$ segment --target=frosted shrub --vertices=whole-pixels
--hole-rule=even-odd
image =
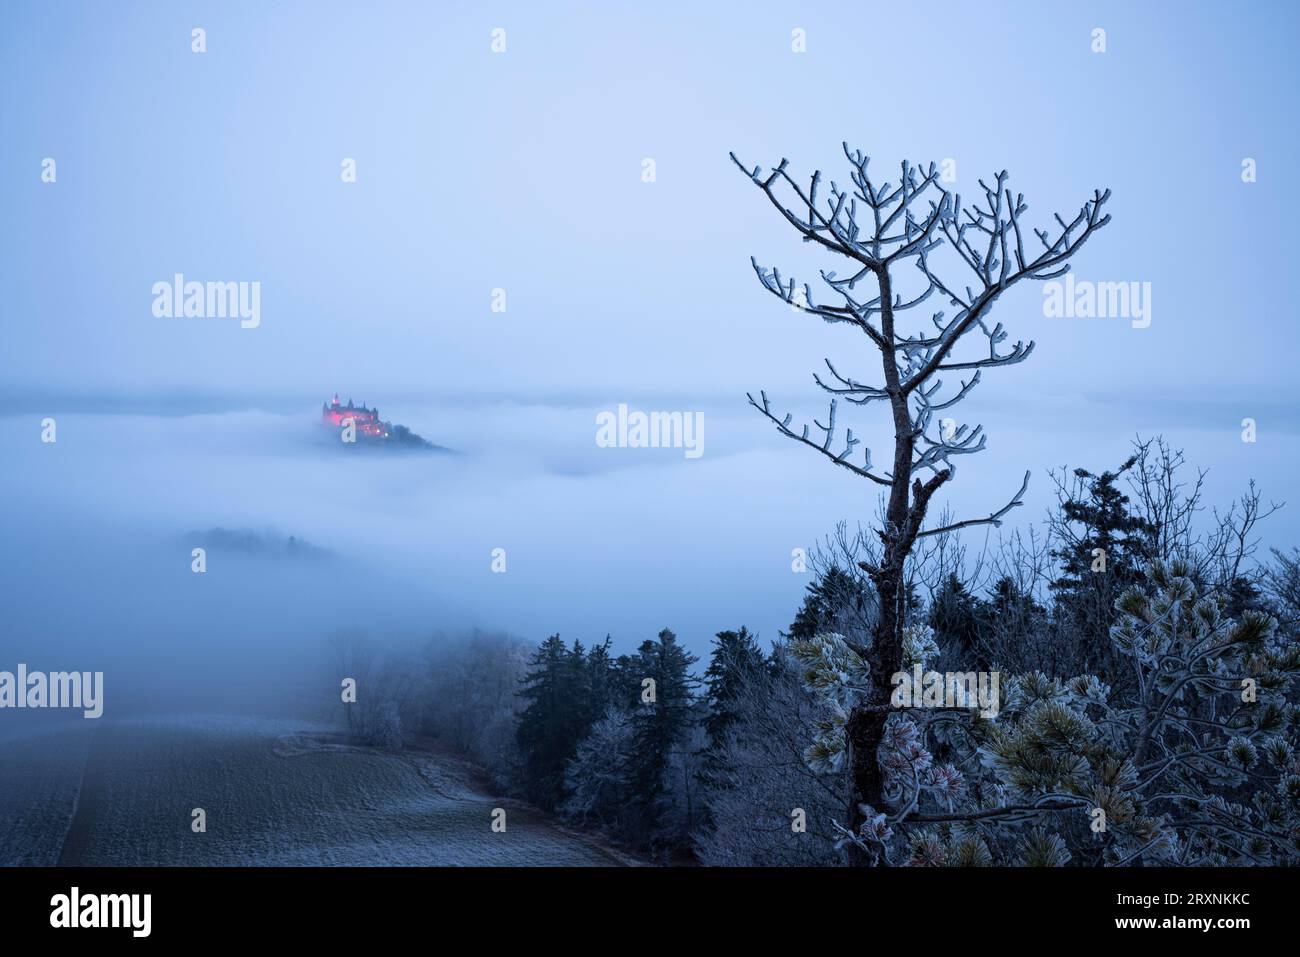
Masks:
[[[855,833],[837,824],[843,844],[852,844],[877,860],[926,865],[973,864],[1220,865],[1300,862],[1300,762],[1296,755],[1300,710],[1290,696],[1300,669],[1300,645],[1280,635],[1275,619],[1250,609],[1231,619],[1224,596],[1200,588],[1187,562],[1150,564],[1145,588],[1131,587],[1117,599],[1110,640],[1134,673],[1133,690],[1119,694],[1091,674],[1062,680],[1035,671],[1009,679],[1000,716],[986,721],[965,710],[900,710],[890,716],[877,758],[885,771],[887,809],[861,808],[866,821]],[[827,634],[801,650],[807,690],[840,707],[856,693],[848,680],[855,655]],[[843,752],[842,736],[829,729],[814,740],[806,755],[813,766],[825,766]],[[922,658],[930,653],[920,633],[911,642]]]

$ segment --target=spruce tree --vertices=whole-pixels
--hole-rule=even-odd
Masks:
[[[640,691],[637,705],[633,711],[633,745],[629,763],[630,815],[633,821],[632,839],[643,845],[652,845],[659,835],[660,826],[667,803],[666,794],[668,785],[665,774],[672,751],[684,742],[692,723],[691,666],[698,660],[679,645],[672,630],[664,629],[655,641],[645,640],[630,663]]]
[[[1115,483],[1137,463],[1137,456],[1130,456],[1118,469],[1095,474],[1081,468],[1073,472],[1079,483],[1071,494],[1062,496],[1056,527],[1063,544],[1052,553],[1061,563],[1062,573],[1050,586],[1056,597],[1056,622],[1080,637],[1083,654],[1081,668],[1094,672],[1109,682],[1123,684],[1132,678],[1127,665],[1116,655],[1109,639],[1116,599],[1128,588],[1145,584],[1142,570],[1147,562],[1148,536],[1154,531],[1147,521],[1130,510],[1130,499]]]
[[[591,725],[589,697],[590,687],[583,648],[577,641],[570,650],[557,634],[545,639],[533,657],[518,694],[528,702],[520,715],[516,738],[523,756],[524,791],[529,800],[548,810],[554,810],[564,797],[564,769]]]
[[[842,631],[844,619],[863,618],[871,614],[872,598],[866,586],[839,566],[831,566],[807,587],[805,597],[788,632],[790,638],[809,640],[822,631]]]
[[[704,674],[708,712],[705,722],[710,759],[708,764],[714,764],[727,732],[737,719],[736,708],[737,697],[744,686],[765,671],[766,659],[752,636],[743,625],[738,631],[725,631],[717,633],[709,664]]]
[[[1152,530],[1149,523],[1129,510],[1130,499],[1116,484],[1117,480],[1135,465],[1137,457],[1132,455],[1116,471],[1105,471],[1098,475],[1081,468],[1074,470],[1074,476],[1083,483],[1081,491],[1063,498],[1060,504],[1062,526],[1069,526],[1071,532],[1065,544],[1052,554],[1061,561],[1063,574],[1052,584],[1053,589],[1064,595],[1076,594],[1101,579],[1095,578],[1094,567],[1100,567],[1098,549],[1104,554],[1107,580],[1113,583],[1122,581],[1125,587],[1141,578],[1141,569],[1147,560],[1145,536]]]
[[[988,665],[978,651],[979,619],[978,601],[955,571],[951,572],[938,589],[932,602],[930,610],[930,623],[940,647],[956,655],[959,660],[983,668]]]
[[[588,718],[591,725],[601,720],[615,703],[619,693],[619,677],[616,671],[617,663],[610,653],[612,641],[608,634],[601,644],[593,646],[586,659],[587,680],[589,689],[588,700]],[[625,702],[618,701],[619,706]]]

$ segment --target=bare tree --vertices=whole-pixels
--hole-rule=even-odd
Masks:
[[[1020,219],[1027,209],[1023,195],[1010,192],[1005,170],[990,185],[981,180],[982,203],[963,206],[960,196],[942,187],[936,164],[923,171],[904,160],[898,183],[874,184],[868,172],[869,157],[844,145],[852,188],[824,182],[818,170],[804,188],[791,177],[786,158],[767,174],[730,157],[806,242],[818,244],[849,263],[849,273],[819,272],[836,301],[815,303],[811,287],[751,261],[762,286],[789,305],[833,323],[845,323],[861,331],[877,354],[884,384],[872,385],[842,373],[827,359],[828,378],[814,374],[815,383],[831,395],[826,423],[813,421],[821,436],[791,429],[792,414],[776,415],[765,392],[748,399],[784,434],[818,451],[837,465],[880,487],[886,497],[879,562],[860,565],[875,585],[880,611],[870,646],[855,642],[851,649],[869,664],[875,701],[853,709],[847,724],[852,785],[849,813],[855,830],[882,800],[882,773],[876,756],[884,734],[890,675],[900,669],[905,609],[904,567],[917,540],[977,525],[999,525],[1002,517],[1021,503],[1030,475],[1007,504],[985,516],[924,527],[931,498],[956,473],[955,457],[980,451],[986,444],[982,426],[971,427],[940,415],[958,404],[978,385],[983,370],[1021,362],[1034,347],[1019,340],[1007,351],[998,351],[1008,333],[987,320],[997,298],[1022,279],[1048,280],[1068,272],[1068,261],[1093,233],[1111,220],[1101,212],[1111,193],[1097,190],[1070,222],[1056,215],[1054,232],[1038,228],[1027,238]],[[852,457],[859,440],[849,428],[838,451],[837,400],[859,405],[881,402],[888,406],[894,429],[892,467],[878,472],[866,448],[860,465]],[[932,330],[903,331],[903,318],[935,296],[955,311],[931,313]],[[974,275],[968,282],[939,276],[951,266]],[[941,375],[959,372],[959,385],[945,394]],[[983,341],[988,350],[965,355],[965,343]],[[914,278],[915,291],[904,292],[903,268]]]
[[[1161,435],[1148,440],[1133,440],[1135,468],[1129,476],[1135,513],[1152,531],[1148,558],[1165,562],[1181,560],[1191,563],[1197,577],[1218,590],[1227,589],[1254,557],[1259,543],[1255,535],[1257,525],[1278,511],[1285,503],[1263,504],[1262,494],[1254,483],[1224,510],[1214,509],[1208,529],[1198,529],[1198,517],[1205,511],[1204,486],[1208,471],[1199,468],[1189,482],[1184,477],[1185,458],[1182,450],[1171,447]]]

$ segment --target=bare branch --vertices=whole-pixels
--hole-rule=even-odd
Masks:
[[[837,454],[832,451],[831,444],[835,431],[836,402],[831,400],[828,424],[824,426],[814,420],[814,424],[825,433],[825,440],[820,444],[810,440],[808,426],[804,426],[801,435],[788,428],[793,416],[788,414],[780,420],[772,412],[765,392],[760,392],[761,404],[753,398],[752,394],[746,394],[749,402],[775,424],[781,433],[815,449],[839,465],[846,468],[860,476],[887,487],[891,485],[890,480],[872,473],[870,449],[864,447],[864,466],[860,467],[848,461],[848,457],[860,440],[854,437],[851,429],[846,430],[846,445],[843,451]]]
[[[1031,473],[1026,471],[1021,487],[1009,503],[1001,509],[984,518],[966,520],[932,529],[921,531],[917,537],[923,537],[941,534],[972,526],[984,525],[1001,526],[1001,518],[1013,509],[1023,504],[1023,496],[1027,490]]]

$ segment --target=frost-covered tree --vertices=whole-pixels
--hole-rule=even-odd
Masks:
[[[899,668],[906,617],[905,565],[919,539],[978,524],[995,524],[1021,501],[1030,475],[1009,502],[986,516],[927,526],[930,501],[955,474],[955,459],[981,450],[985,443],[982,426],[957,422],[950,411],[977,386],[984,370],[1021,362],[1034,347],[1019,340],[1007,351],[998,350],[1009,334],[989,316],[1000,296],[1024,280],[1047,280],[1067,272],[1070,258],[1111,218],[1102,211],[1111,194],[1097,190],[1069,222],[1057,215],[1053,230],[1024,228],[1025,200],[1008,188],[1005,170],[980,186],[979,200],[968,205],[942,185],[936,164],[924,170],[904,161],[897,183],[872,181],[867,156],[844,145],[851,183],[844,188],[814,172],[805,188],[790,175],[785,158],[768,173],[733,160],[803,240],[833,253],[848,268],[820,271],[833,302],[818,301],[811,286],[751,261],[763,288],[794,308],[859,332],[880,368],[875,385],[825,360],[829,376],[814,374],[815,383],[832,396],[825,423],[814,421],[818,436],[791,427],[793,414],[777,415],[765,391],[749,401],[783,433],[881,489],[885,498],[880,561],[863,565],[876,588],[879,613],[872,640],[850,649],[868,669],[867,690],[845,719],[853,793],[848,809],[854,830],[876,815],[886,784],[877,754],[884,740],[889,676]],[[889,461],[878,470],[867,448],[859,461],[852,454],[861,441],[849,428],[839,443],[838,400],[855,405],[884,404],[894,433]],[[906,319],[934,297],[944,308],[931,312],[928,325],[909,325]],[[958,385],[944,392],[945,373],[957,373]],[[967,351],[971,342],[980,342],[984,351]]]
[[[1294,638],[1300,637],[1300,549],[1293,547],[1289,553],[1276,549],[1272,551],[1273,561],[1263,577],[1263,583],[1275,615],[1288,635]]]
[[[334,659],[335,687],[340,688],[346,680],[355,691],[355,697],[340,695],[348,736],[356,743],[375,747],[400,748],[404,742],[402,712],[408,710],[416,690],[416,683],[405,655],[397,650],[382,647],[361,632],[342,631],[330,638]]]
[[[837,837],[832,821],[842,814],[847,775],[844,769],[827,773],[813,769],[805,759],[807,744],[829,717],[829,707],[801,686],[800,671],[785,642],[777,641],[766,667],[737,673],[730,698],[730,722],[714,753],[717,761],[708,776],[707,804],[710,818],[696,835],[696,851],[703,864],[715,866],[824,866],[839,863],[834,849]]]
[[[437,633],[427,644],[422,661],[421,704],[413,721],[423,732],[480,763],[500,786],[512,785],[519,778],[518,753],[515,730],[517,714],[524,702],[517,694],[530,657],[526,641],[503,633],[474,630],[466,634]]]
[[[689,848],[689,836],[705,815],[703,774],[707,736],[704,727],[705,710],[691,692],[695,681],[689,670],[696,659],[681,647],[672,631],[664,629],[655,640],[643,641],[636,654],[609,661],[607,643],[587,655],[587,682],[577,706],[585,714],[592,687],[605,686],[606,712],[575,742],[563,768],[561,813],[572,821],[598,828],[630,847],[670,858]],[[531,745],[553,755],[560,754],[553,732],[541,726],[539,739]],[[751,641],[745,632],[742,643]]]
[[[829,564],[807,587],[803,602],[787,632],[790,638],[805,639],[827,630],[845,633],[868,632],[876,617],[874,597],[864,583],[837,564]]]
[[[629,761],[633,745],[633,724],[630,710],[611,706],[606,715],[594,724],[589,734],[578,746],[575,755],[565,769],[565,788],[568,796],[560,808],[562,815],[575,823],[596,828],[617,836],[625,829],[626,803],[630,788]]]
[[[1226,615],[1227,596],[1198,589],[1190,562],[1149,565],[1146,587],[1131,587],[1118,600],[1109,639],[1134,674],[1133,690],[1121,694],[1090,674],[1062,680],[1036,671],[1007,680],[1000,713],[989,721],[962,710],[897,710],[887,715],[882,756],[884,803],[856,827],[841,827],[842,840],[868,858],[895,863],[933,864],[1271,864],[1300,862],[1300,709],[1293,700],[1300,675],[1300,645],[1268,614],[1248,610],[1235,619]],[[830,634],[796,645],[807,686],[844,713],[865,693],[865,666],[838,636]],[[810,762],[834,768],[848,750],[843,720],[829,723],[807,749]],[[928,656],[927,642],[909,637],[909,644]]]
[[[716,634],[709,665],[704,674],[706,715],[704,723],[707,739],[707,749],[713,760],[707,763],[713,764],[729,730],[738,719],[741,698],[745,684],[753,679],[754,672],[762,672],[766,667],[766,661],[753,636],[743,626],[737,631],[724,631]]]

